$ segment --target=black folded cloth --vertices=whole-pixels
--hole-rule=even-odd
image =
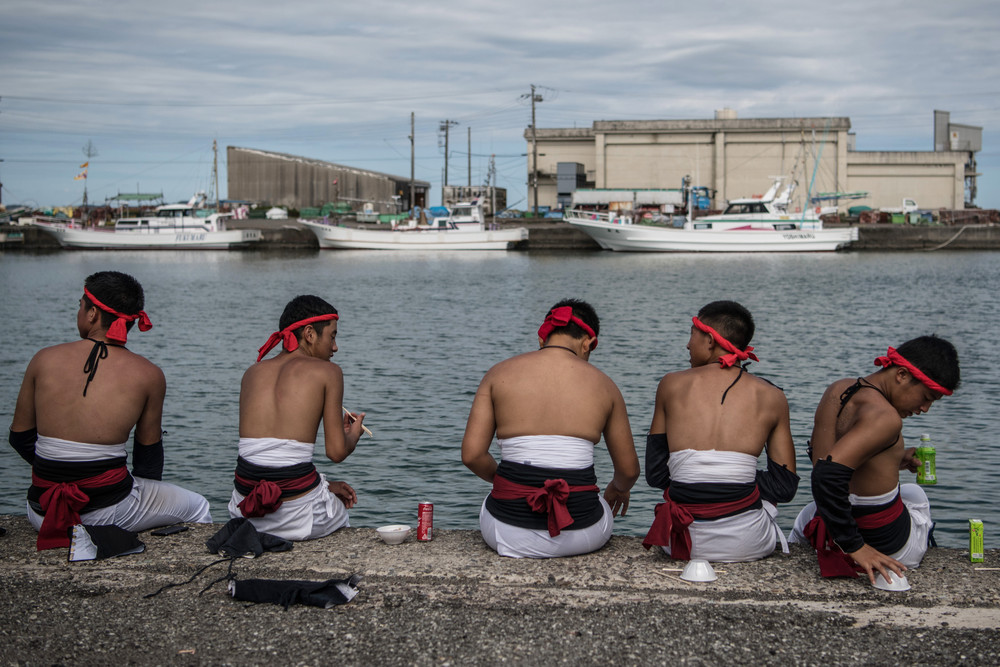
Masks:
[[[137,534],[114,525],[90,525],[76,524],[71,529],[71,543],[68,557],[70,561],[95,560],[118,556],[140,553],[145,550],[145,544],[138,539]]]
[[[234,518],[229,521],[214,535],[206,541],[206,545],[211,553],[220,553],[229,557],[238,557],[243,556],[253,558],[260,556],[264,552],[281,552],[291,550],[294,546],[292,542],[267,533],[260,533],[246,518]]]
[[[324,581],[274,580],[262,579],[232,580],[229,584],[230,591],[236,600],[261,603],[263,602],[283,605],[286,609],[293,604],[301,604],[329,609],[334,606],[344,604],[353,599],[357,593],[357,584],[361,579],[361,575],[353,575],[347,579],[332,579]]]

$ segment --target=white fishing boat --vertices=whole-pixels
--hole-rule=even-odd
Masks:
[[[321,249],[358,249],[422,251],[431,250],[502,250],[511,249],[528,239],[528,231],[524,228],[502,229],[490,229],[485,222],[481,202],[475,202],[455,204],[448,216],[433,219],[427,224],[420,224],[414,219],[383,228],[354,226],[350,227],[313,220],[299,220],[315,234]]]
[[[112,227],[88,227],[75,220],[61,221],[49,218],[36,217],[26,221],[55,237],[62,247],[88,249],[229,249],[250,245],[261,240],[261,231],[257,229],[227,229],[227,223],[233,215],[208,210],[198,207],[204,196],[200,193],[186,204],[159,205],[151,216],[119,218]]]
[[[788,204],[795,182],[788,183],[782,193],[777,195],[785,180],[779,177],[764,196],[731,200],[723,213],[696,218],[681,217],[665,223],[634,219],[627,212],[571,210],[566,217],[566,222],[590,235],[602,248],[617,251],[656,252],[825,252],[838,250],[859,239],[857,227],[825,228],[816,210],[788,212]]]

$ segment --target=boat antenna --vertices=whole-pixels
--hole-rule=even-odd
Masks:
[[[213,138],[213,182],[215,197],[215,206],[217,211],[221,209],[219,201],[219,188],[218,171],[217,148],[217,141]]]

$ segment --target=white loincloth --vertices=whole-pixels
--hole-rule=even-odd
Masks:
[[[691,539],[691,559],[703,559],[715,562],[741,562],[757,560],[770,555],[780,542],[785,553],[789,551],[783,533],[777,524],[777,508],[769,501],[762,501],[762,509],[751,509],[729,517],[709,520],[695,519],[688,529]],[[757,457],[745,453],[713,450],[686,450],[670,452],[669,464],[671,481],[686,483],[752,483],[756,481]],[[662,547],[665,553],[670,554],[670,547]]]
[[[886,494],[875,496],[860,496],[849,493],[849,501],[852,506],[862,506],[883,505],[892,501],[898,491],[910,517],[910,534],[906,543],[898,552],[888,555],[902,563],[908,568],[915,568],[919,566],[928,548],[928,537],[933,526],[928,498],[923,489],[915,484],[902,484]],[[816,514],[816,503],[812,501],[802,509],[795,521],[788,542],[809,544],[809,540],[804,537],[804,528]]]
[[[267,533],[292,541],[302,541],[323,537],[349,525],[348,512],[342,501],[329,491],[328,482],[322,473],[319,485],[301,497],[284,501],[277,510],[262,517],[247,518],[258,531]],[[273,438],[241,438],[239,442],[239,453],[242,458],[255,465],[270,467],[285,467],[311,461],[315,443],[304,443],[299,441]],[[245,497],[234,489],[228,507],[231,518],[244,518],[238,505]]]
[[[586,528],[575,530],[564,530],[556,537],[550,536],[547,529],[532,529],[515,526],[498,521],[487,509],[484,501],[480,514],[480,526],[484,541],[501,556],[517,558],[544,558],[572,556],[591,552],[601,548],[610,538],[613,526],[613,518],[610,506],[599,496],[604,515],[598,522]],[[541,435],[499,439],[502,460],[543,468],[570,470],[584,469],[593,465],[593,452],[595,443],[588,440],[569,436]]]
[[[123,499],[114,505],[80,513],[81,523],[85,525],[115,525],[123,529],[136,532],[181,522],[212,523],[208,501],[201,495],[170,483],[138,477],[134,477],[132,491]],[[126,443],[107,445],[81,443],[39,435],[36,444],[36,455],[49,460],[67,462],[82,462],[104,460],[126,456]],[[37,531],[41,526],[44,516],[37,513],[27,504],[27,519]]]

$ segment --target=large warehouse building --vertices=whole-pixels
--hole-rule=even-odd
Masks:
[[[413,205],[423,207],[427,205],[427,196],[430,186],[428,182],[380,173],[313,159],[267,151],[229,146],[227,150],[228,199],[267,203],[291,208],[320,207],[328,203],[346,202],[355,210],[362,210],[366,204],[371,204],[375,213],[397,213],[410,210]]]
[[[799,207],[807,205],[807,196],[836,193],[868,193],[862,199],[839,201],[841,210],[855,203],[877,208],[899,207],[904,197],[914,199],[922,209],[961,209],[975,204],[976,152],[981,150],[982,128],[951,123],[948,112],[934,112],[934,151],[857,151],[849,117],[739,119],[733,110],[718,111],[713,120],[597,121],[589,128],[527,129],[529,202],[542,206],[569,206],[574,190],[582,188],[658,189],[679,188],[684,177],[689,175],[694,186],[704,186],[713,192],[712,208],[723,208],[727,200],[765,192],[775,176],[790,176],[800,184],[793,201]]]

